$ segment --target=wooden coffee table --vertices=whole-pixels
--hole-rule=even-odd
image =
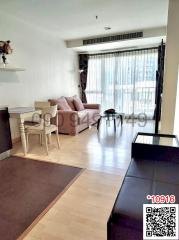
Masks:
[[[99,130],[102,118],[105,118],[107,122],[108,121],[113,120],[114,124],[114,129],[116,132],[116,120],[120,120],[121,126],[121,128],[123,124],[124,114],[122,113],[103,113],[102,115],[101,113],[99,120],[98,118],[97,126],[97,130]]]

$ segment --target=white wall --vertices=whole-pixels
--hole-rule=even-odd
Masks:
[[[24,23],[19,21],[19,20],[4,16],[0,13],[0,40],[11,40],[15,52],[11,55],[7,56],[11,65],[15,65],[18,67],[24,67],[27,71],[14,73],[4,72],[0,72],[0,105],[7,104],[10,106],[32,106],[35,100],[45,100],[52,97],[58,97],[62,95],[69,95],[76,94],[78,90],[77,88],[78,78],[77,71],[73,71],[77,68],[77,54],[71,50],[67,49],[64,42],[55,36],[50,35]]]
[[[27,70],[23,72],[0,72],[0,105],[8,105],[9,107],[26,106],[33,106],[35,100],[46,100],[49,98],[55,98],[63,95],[68,96],[73,95],[78,93],[78,71],[77,73],[78,66],[77,55],[73,50],[67,49],[63,40],[61,40],[55,36],[40,30],[34,26],[28,25],[20,20],[11,17],[6,15],[0,14],[0,40],[11,40],[14,51],[12,55],[7,56],[11,66],[12,65],[19,67],[23,67]],[[18,134],[17,128],[12,134],[14,139]]]
[[[179,21],[179,1],[177,0],[170,0],[169,5],[169,12],[168,21],[167,32],[166,53],[165,67],[164,88],[163,97],[162,108],[161,129],[162,134],[163,133],[173,133],[174,131],[174,127],[175,111],[177,88],[178,76],[179,54],[179,29],[178,25]]]

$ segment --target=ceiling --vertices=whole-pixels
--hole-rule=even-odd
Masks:
[[[56,33],[61,39],[67,40],[90,37],[93,36],[109,34],[120,32],[157,27],[166,26],[167,24],[168,0],[50,0],[0,0],[0,11],[21,19],[22,20],[42,29],[46,31]],[[111,30],[107,31],[103,29],[106,26],[110,26]]]

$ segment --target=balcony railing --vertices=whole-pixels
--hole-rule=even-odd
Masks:
[[[143,87],[138,86],[134,88],[135,87],[128,86],[126,85],[117,89],[113,90],[109,88],[105,91],[86,91],[88,102],[93,103],[100,103],[102,106],[102,110],[104,110],[110,108],[114,108],[118,111],[124,112],[126,114],[135,114],[144,113],[150,117],[153,116],[155,107],[155,87]]]

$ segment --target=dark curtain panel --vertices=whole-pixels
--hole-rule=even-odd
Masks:
[[[86,93],[85,92],[87,84],[87,80],[88,68],[88,60],[89,56],[86,54],[80,54],[79,57],[79,68],[81,72],[80,73],[80,77],[81,93],[81,99],[83,103],[87,103]]]
[[[158,48],[158,69],[156,73],[156,94],[155,103],[156,105],[154,119],[155,117],[155,133],[158,133],[159,129],[159,123],[161,116],[161,111],[162,97],[163,87],[164,69],[165,51],[165,45],[162,39],[162,42],[160,46]]]

